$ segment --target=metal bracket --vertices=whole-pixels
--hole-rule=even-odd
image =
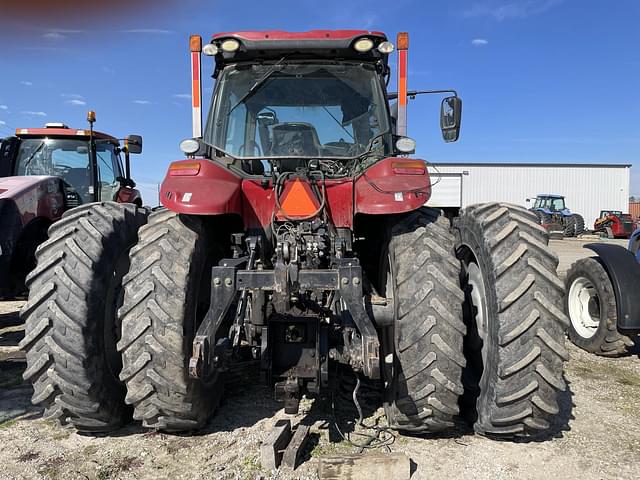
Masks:
[[[215,338],[216,333],[234,300],[237,294],[236,283],[236,267],[212,267],[212,284],[210,308],[195,334],[192,351],[192,355],[189,361],[189,375],[193,378],[203,378],[208,376],[211,370],[210,353],[210,340]]]
[[[339,267],[339,292],[341,297],[345,303],[352,318],[362,336],[362,344],[363,350],[362,354],[363,368],[363,373],[368,377],[372,379],[380,379],[380,360],[379,356],[380,346],[377,332],[373,323],[367,314],[364,307],[362,285],[362,268],[358,265],[348,264]]]

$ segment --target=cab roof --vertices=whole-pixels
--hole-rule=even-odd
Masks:
[[[54,137],[85,138],[89,139],[90,133],[90,129],[76,129],[65,127],[59,127],[53,128],[49,127],[47,128],[20,128],[16,129],[15,135],[20,138]],[[118,139],[110,135],[100,132],[94,130],[93,134],[95,138],[106,140],[112,140],[118,143]]]
[[[383,32],[366,30],[313,30],[302,32],[293,32],[279,30],[245,31],[215,33],[212,37],[211,43],[219,45],[226,39],[234,38],[240,42],[240,47],[235,52],[226,52],[220,51],[215,57],[217,71],[227,64],[248,61],[278,60],[282,58],[307,60],[312,59],[334,59],[376,62],[381,61],[387,65],[388,54],[380,53],[377,48],[380,43],[387,41],[387,37]],[[370,38],[373,42],[373,48],[366,52],[358,52],[353,47],[355,42],[362,38]]]

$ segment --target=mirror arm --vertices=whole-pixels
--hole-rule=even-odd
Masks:
[[[407,97],[414,100],[417,95],[428,94],[453,94],[453,96],[458,97],[458,94],[456,90],[408,90],[407,93]],[[395,92],[389,92],[387,95],[388,99],[391,100],[397,99],[399,93]]]

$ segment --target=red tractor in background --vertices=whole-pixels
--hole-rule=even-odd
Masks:
[[[624,214],[620,211],[603,210],[594,224],[594,233],[599,233],[609,239],[620,238],[629,239],[638,226],[629,214]]]
[[[47,239],[47,231],[52,224],[60,219],[66,211],[96,201],[105,200],[142,205],[141,196],[130,176],[129,153],[141,153],[142,139],[138,136],[129,136],[121,148],[119,139],[103,133],[93,131],[94,113],[89,111],[90,129],[73,129],[61,123],[48,123],[42,128],[20,128],[16,130],[15,136],[3,139],[0,144],[0,297],[12,297],[25,291],[24,282],[26,275],[35,267],[35,252],[37,247]],[[125,155],[125,169],[122,164],[121,153]]]
[[[241,32],[216,34],[203,48],[201,36],[191,36],[194,137],[180,143],[186,159],[171,163],[160,191],[163,209],[149,215],[114,203],[97,203],[51,229],[50,239],[37,251],[38,265],[29,278],[29,299],[22,312],[27,327],[21,347],[28,353],[25,377],[34,384],[33,401],[45,407],[45,415],[89,432],[108,431],[124,424],[130,413],[146,427],[171,432],[201,429],[221,398],[224,375],[236,365],[254,362],[290,414],[297,412],[302,395],[322,395],[339,383],[340,371],[358,376],[352,398],[356,403],[361,379],[378,384],[389,427],[408,432],[441,432],[464,419],[478,432],[499,437],[532,436],[549,430],[559,410],[558,396],[564,390],[565,334],[569,319],[562,313],[564,288],[556,273],[558,258],[548,249],[548,234],[534,214],[519,206],[494,203],[470,206],[450,221],[441,210],[424,207],[432,192],[427,163],[409,157],[416,143],[406,136],[406,104],[411,95],[407,89],[408,34],[398,34],[398,93],[386,91],[391,76],[388,60],[394,46],[382,32],[359,30],[317,30],[306,32]],[[445,142],[459,139],[462,104],[455,91],[442,101],[440,123]],[[216,83],[204,133],[201,127],[201,53],[214,57]]]

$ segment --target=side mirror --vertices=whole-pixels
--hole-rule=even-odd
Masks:
[[[444,141],[448,143],[458,141],[461,125],[462,105],[462,100],[456,96],[451,96],[443,99],[441,106],[440,124]]]
[[[142,143],[143,145],[142,137],[138,135],[130,135],[126,137],[126,142],[128,150],[130,154],[140,154],[142,151]]]
[[[259,124],[265,127],[274,125],[278,123],[278,121],[275,113],[270,111],[265,111],[258,113],[257,118]]]

